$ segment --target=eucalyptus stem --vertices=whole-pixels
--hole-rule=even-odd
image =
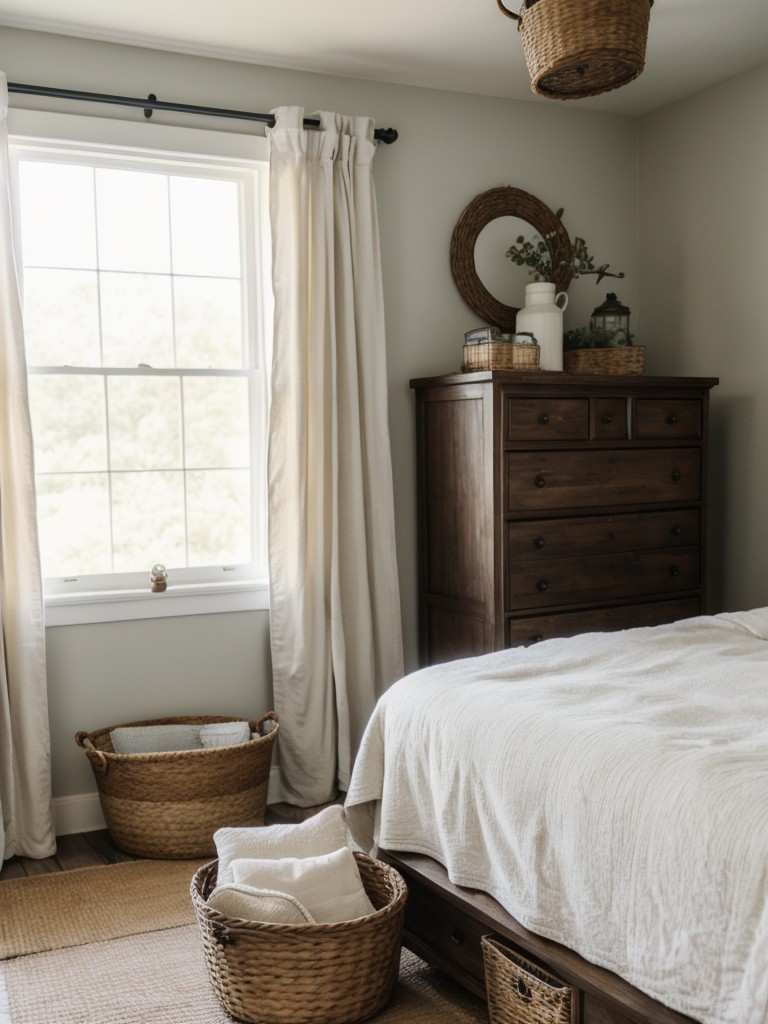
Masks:
[[[515,264],[528,268],[529,274],[534,281],[552,281],[555,275],[549,243],[554,236],[553,232],[545,235],[537,234],[530,239],[525,239],[523,235],[518,236],[514,245],[510,246],[505,255]],[[574,278],[591,275],[596,275],[596,285],[605,277],[621,278],[625,276],[623,272],[613,273],[608,270],[610,264],[605,263],[597,267],[585,241],[582,237],[574,237],[570,267]],[[558,219],[562,219],[563,207],[556,212]],[[565,262],[561,260],[560,269]]]

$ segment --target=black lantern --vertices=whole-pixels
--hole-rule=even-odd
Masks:
[[[629,328],[630,309],[618,300],[616,294],[611,292],[607,294],[605,302],[593,310],[590,322],[590,330],[602,333],[606,338],[609,346],[624,346],[633,344]]]

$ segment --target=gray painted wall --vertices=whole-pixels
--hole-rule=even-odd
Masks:
[[[710,607],[713,612],[768,605],[768,542],[765,525],[768,520],[768,479],[764,449],[768,434],[768,297],[768,137],[763,129],[768,101],[768,68],[765,64],[640,121],[640,298],[645,336],[652,347],[655,366],[663,373],[719,376],[721,384],[713,391],[710,472],[711,510],[709,556]]]

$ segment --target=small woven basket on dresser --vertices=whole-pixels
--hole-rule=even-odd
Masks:
[[[481,940],[484,962],[490,1024],[576,1024],[578,1007],[573,991],[566,983],[530,961],[491,936],[483,936]]]
[[[108,829],[119,848],[136,856],[163,859],[182,859],[208,856],[216,852],[213,834],[220,827],[258,826],[264,824],[272,752],[279,730],[276,713],[270,711],[260,719],[249,721],[251,732],[260,734],[247,742],[228,746],[155,753],[115,754],[109,735],[117,726],[110,726],[91,733],[77,732],[75,739],[85,750],[97,783],[101,806]],[[194,716],[149,720],[127,723],[125,727],[165,725],[201,725],[233,721],[232,716]]]
[[[487,342],[465,345],[463,349],[463,372],[479,370],[538,370],[540,365],[540,348],[538,344],[523,344],[506,341],[507,342]]]
[[[587,348],[568,350],[564,352],[564,369],[567,374],[578,374],[629,375],[644,373],[645,346],[620,346],[611,348]]]
[[[376,912],[355,920],[329,924],[271,924],[228,917],[208,906],[207,899],[216,885],[217,860],[203,866],[194,874],[190,891],[202,937],[205,960],[212,987],[224,1010],[233,1017],[248,1024],[351,1024],[369,1018],[387,1003],[398,976],[407,888],[401,875],[391,867],[362,853],[354,854],[365,890]]]

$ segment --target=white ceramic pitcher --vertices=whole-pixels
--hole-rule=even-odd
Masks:
[[[568,296],[564,291],[556,294],[554,282],[533,282],[525,286],[525,306],[518,311],[516,319],[516,332],[532,332],[540,348],[540,368],[544,370],[563,371],[563,312],[567,306]]]

